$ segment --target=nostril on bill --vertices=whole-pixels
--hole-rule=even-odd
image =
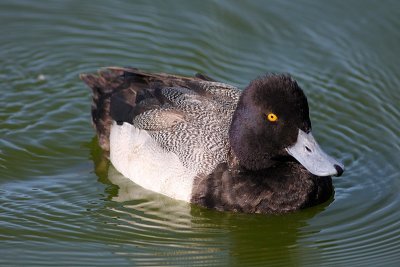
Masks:
[[[308,151],[306,152],[311,152],[311,149],[307,146],[305,146],[305,149]]]
[[[338,177],[342,175],[344,171],[343,168],[336,164],[334,164],[334,168],[336,169],[337,173],[337,175]]]

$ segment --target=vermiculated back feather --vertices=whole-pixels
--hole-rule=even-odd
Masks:
[[[100,145],[104,150],[109,151],[109,131],[112,119],[119,123],[128,122],[138,128],[146,130],[163,149],[176,153],[184,165],[198,173],[208,173],[219,163],[226,160],[229,147],[228,132],[232,116],[241,92],[237,88],[223,83],[211,81],[209,77],[199,74],[192,78],[170,75],[162,73],[150,74],[131,68],[124,68],[112,67],[100,71],[98,76],[94,75],[82,75],[81,78],[92,88],[93,94],[92,119],[98,135]]]

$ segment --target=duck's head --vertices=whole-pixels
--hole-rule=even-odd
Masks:
[[[267,168],[286,157],[292,156],[310,172],[315,175],[320,176],[341,175],[344,169],[343,165],[323,152],[314,138],[311,131],[311,124],[307,99],[302,90],[294,79],[287,75],[279,75],[271,74],[252,81],[242,94],[239,100],[237,108],[234,113],[229,134],[231,146],[241,166],[251,170],[258,170]]]

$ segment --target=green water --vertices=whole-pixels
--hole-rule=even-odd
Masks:
[[[188,266],[400,266],[400,261],[400,129],[400,15],[399,1],[131,1],[3,1],[0,5],[0,264],[4,266]],[[203,72],[217,79],[243,88],[252,79],[266,72],[289,72],[296,78],[308,96],[314,135],[327,152],[344,163],[347,169],[342,177],[334,179],[335,197],[328,203],[293,214],[276,216],[224,213],[202,209],[143,190],[120,175],[102,158],[90,124],[90,92],[77,77],[80,72],[91,72],[108,65],[129,65],[152,71],[191,75],[196,72]]]

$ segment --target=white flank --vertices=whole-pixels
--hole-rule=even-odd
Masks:
[[[139,129],[128,123],[123,123],[123,125],[118,125],[114,122],[112,123],[110,137],[110,159],[115,168],[123,175],[144,188],[163,194],[172,198],[189,202],[191,198],[192,188],[195,173],[184,166],[183,165],[176,154],[171,152],[167,152],[158,145],[145,130]]]

